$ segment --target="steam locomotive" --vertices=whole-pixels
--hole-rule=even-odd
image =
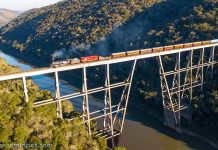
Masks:
[[[214,43],[218,43],[218,39],[214,39],[216,40],[207,41],[195,42],[191,43],[179,44],[166,46],[160,47],[151,48],[138,50],[123,52],[116,53],[112,53],[111,56],[105,56],[107,57],[99,56],[92,56],[82,57],[78,59],[78,58],[69,59],[61,61],[56,61],[51,63],[50,67],[54,68],[64,66],[81,63],[96,61],[103,60],[113,59],[122,57],[126,57],[136,55],[143,54],[147,54],[164,51],[168,51],[178,49],[184,48],[188,48],[197,46],[206,45]]]

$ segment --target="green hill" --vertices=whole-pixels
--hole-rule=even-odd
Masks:
[[[106,54],[115,51],[124,51],[130,49],[142,48],[147,47],[189,41],[203,40],[217,38],[217,0],[195,0],[191,1],[185,0],[178,1],[174,0],[168,0],[164,1],[156,0],[148,0],[150,1],[139,0],[119,1],[113,0],[109,2],[100,0],[80,1],[65,0],[56,4],[38,9],[34,9],[21,15],[16,19],[1,29],[0,32],[1,47],[6,46],[10,48],[17,49],[23,56],[32,56],[38,59],[48,62],[54,57],[71,57],[92,54]]]
[[[134,17],[136,13],[142,12],[144,8],[149,6],[153,4],[156,0],[148,0],[145,4],[144,0],[119,1],[115,0],[109,1],[103,0],[85,0],[81,1],[77,0],[65,0],[65,1],[52,5],[38,9],[34,9],[21,15],[16,19],[6,26],[0,30],[0,39],[2,39],[2,43],[19,50],[23,53],[44,59],[48,60],[53,52],[64,48],[67,49],[71,49],[72,53],[77,52],[73,49],[79,49],[79,53],[89,49],[91,45],[102,39],[106,37],[110,34],[117,28],[124,24],[129,18]]]
[[[14,11],[6,9],[0,8],[0,27],[1,27],[6,24],[13,19],[17,17],[20,13],[21,12],[15,11]]]
[[[218,15],[218,0],[191,0],[193,1],[185,0],[178,1],[174,0],[167,0],[152,6],[149,8],[144,10],[128,20],[125,24],[110,34],[105,41],[101,41],[100,43],[96,44],[97,51],[103,48],[112,51],[121,51],[144,48],[147,47],[160,46],[179,43],[185,42],[189,42],[203,40],[208,40],[218,38]]]

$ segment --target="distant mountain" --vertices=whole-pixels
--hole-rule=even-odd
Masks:
[[[0,8],[0,27],[6,24],[10,21],[18,16],[21,12],[10,10],[2,8]]]
[[[56,4],[37,9],[34,9],[24,13],[4,27],[0,29],[0,46],[11,50],[16,48],[20,54],[33,57],[37,60],[48,62],[53,58],[62,57],[60,58],[73,57],[77,57],[83,55],[87,55],[100,54],[98,55],[108,54],[115,51],[123,51],[147,47],[158,46],[176,43],[210,39],[217,37],[218,26],[217,22],[218,18],[218,4],[217,0],[166,0],[132,0],[122,1],[113,0],[109,1],[103,0],[66,0]]]

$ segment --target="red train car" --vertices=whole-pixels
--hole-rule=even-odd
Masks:
[[[88,56],[86,57],[82,57],[81,56],[80,61],[83,62],[95,61],[99,60],[99,56]]]

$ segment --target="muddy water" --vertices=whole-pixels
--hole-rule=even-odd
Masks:
[[[127,112],[126,121],[125,119],[124,129],[119,145],[124,146],[129,150],[189,150],[193,149],[198,150],[213,150],[213,148],[206,143],[196,138],[184,135],[178,134],[163,125],[163,123],[146,114],[146,113],[134,108],[129,106]],[[6,59],[9,64],[13,65],[18,66],[23,70],[29,70],[33,68],[32,66],[28,64],[9,55],[7,55],[0,51],[0,56]],[[49,84],[53,83],[53,78],[46,76],[42,76],[37,78],[33,78],[34,82],[38,84],[41,89],[45,89],[48,88]],[[61,81],[61,84],[65,86],[64,90],[61,92],[66,93],[71,92],[77,89],[65,81]],[[93,103],[89,104],[94,106],[99,105],[99,100],[92,98],[92,102]],[[41,81],[43,77],[45,79],[42,81],[47,81],[47,85],[46,83]]]
[[[125,122],[124,129],[119,145],[127,147],[127,150],[194,150],[213,150],[215,149],[208,144],[196,138],[188,136],[181,134],[179,134],[163,125],[164,124],[160,121],[151,116],[150,116],[144,112],[132,107],[129,107],[127,112],[127,116]]]

